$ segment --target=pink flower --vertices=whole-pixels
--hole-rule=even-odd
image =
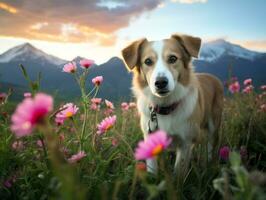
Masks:
[[[112,144],[114,147],[118,145],[118,140],[115,138],[112,139]]]
[[[95,86],[99,86],[103,81],[103,76],[98,76],[92,79],[92,82]]]
[[[97,106],[99,105],[93,103],[93,104],[90,105],[91,110],[94,110],[99,111],[100,107],[101,106]]]
[[[262,90],[266,90],[266,85],[263,85],[259,88]]]
[[[243,82],[245,86],[250,85],[252,83],[252,79],[250,78],[245,80],[243,81],[245,82]]]
[[[94,62],[93,60],[86,59],[84,59],[80,61],[80,65],[85,68],[88,69],[92,64],[93,66]]]
[[[225,161],[227,161],[229,157],[230,152],[230,148],[227,146],[225,146],[221,148],[220,147],[219,154],[220,159],[221,159]]]
[[[114,113],[114,110],[112,109],[106,109],[104,112],[105,117],[106,116],[109,116]]]
[[[12,148],[14,150],[19,151],[23,149],[24,149],[24,145],[22,141],[15,141],[14,143],[13,141]]]
[[[63,72],[71,73],[75,73],[77,69],[76,63],[75,62],[71,62],[66,64],[65,64],[63,68]]]
[[[63,124],[64,122],[64,118],[56,117],[55,119],[55,123],[59,126]]]
[[[108,109],[114,109],[114,107],[113,103],[107,100],[105,100],[105,103]]]
[[[32,131],[37,124],[42,123],[44,119],[48,114],[49,112],[53,110],[53,98],[50,96],[42,93],[38,93],[34,98],[27,98],[23,100],[23,102],[18,105],[14,113],[11,118],[12,123],[11,128],[11,130],[15,133],[17,137],[19,137],[31,134]]]
[[[73,117],[77,112],[79,108],[75,105],[72,103],[68,103],[64,105],[61,109],[65,109],[60,112],[56,114],[56,119],[55,119],[58,124],[59,121],[59,123],[64,121],[65,119]]]
[[[123,111],[127,111],[129,108],[129,104],[125,102],[121,103],[121,108]]]
[[[82,151],[78,152],[78,153],[71,156],[72,157],[68,159],[68,162],[71,163],[75,163],[79,161],[86,156],[86,153],[83,151]]]
[[[24,96],[25,98],[32,97],[32,94],[30,92],[26,92],[25,94],[24,92]]]
[[[253,86],[251,85],[247,85],[243,90],[242,92],[247,94],[252,92],[253,88]]]
[[[266,112],[266,104],[262,104],[260,107],[260,109],[262,112]]]
[[[97,126],[98,129],[97,134],[102,134],[106,132],[111,129],[114,125],[116,121],[116,115],[108,117],[107,117],[99,124]]]
[[[134,102],[130,102],[129,105],[130,108],[136,108],[136,103]]]
[[[5,93],[0,93],[0,103],[5,101],[5,100],[7,96],[7,94]]]
[[[229,86],[229,90],[232,94],[236,93],[240,91],[240,85],[238,81],[234,81],[236,82],[230,84]]]
[[[65,140],[65,135],[62,133],[59,134],[59,139],[61,142]]]
[[[102,99],[100,98],[92,98],[91,101],[93,104],[99,105],[101,103]]]
[[[39,139],[39,141],[38,139],[36,143],[37,145],[37,146],[42,148],[43,146],[43,142],[45,141],[43,141]]]
[[[140,141],[138,144],[138,146],[135,151],[135,159],[137,160],[141,160],[150,159],[155,157],[168,147],[172,140],[171,138],[168,138],[167,133],[163,131],[159,130],[149,135],[148,136],[145,141]]]

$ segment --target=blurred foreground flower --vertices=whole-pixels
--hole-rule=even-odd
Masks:
[[[230,148],[227,146],[225,146],[221,148],[220,147],[219,154],[220,159],[221,159],[225,161],[227,161],[229,157],[230,152]]]
[[[80,109],[77,106],[72,103],[68,103],[66,104],[61,108],[59,109],[63,109],[63,110],[56,114],[55,122],[58,124],[59,124],[63,123],[65,119],[73,117],[77,112]]]
[[[150,159],[157,156],[158,155],[164,150],[168,147],[172,140],[170,137],[169,139],[166,132],[160,130],[148,135],[147,139],[138,143],[138,146],[135,151],[135,159],[137,160],[141,160]]]
[[[92,60],[86,59],[84,59],[80,61],[80,65],[84,68],[88,69],[90,66],[94,64],[94,61]]]
[[[76,63],[75,62],[71,62],[66,64],[65,64],[63,68],[63,72],[70,73],[75,73],[77,69]]]
[[[17,137],[19,137],[31,134],[32,131],[34,127],[38,124],[42,123],[44,119],[48,114],[50,112],[53,110],[53,98],[50,96],[42,93],[38,93],[34,98],[27,98],[23,100],[23,102],[18,105],[14,113],[11,118],[12,123],[11,128],[11,130],[15,133]]]
[[[95,86],[99,86],[103,81],[103,76],[98,76],[92,79],[92,82]]]
[[[108,117],[107,117],[99,124],[97,126],[98,129],[97,134],[102,134],[106,132],[111,129],[114,125],[116,121],[116,115]]]
[[[240,91],[240,85],[238,81],[236,81],[232,83],[229,85],[229,90],[232,94],[236,93]]]
[[[68,159],[68,162],[71,163],[75,163],[79,161],[86,156],[86,153],[83,151],[82,151],[78,152],[78,153],[71,156],[72,157]]]

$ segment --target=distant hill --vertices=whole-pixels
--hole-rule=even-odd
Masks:
[[[63,99],[67,100],[80,97],[80,93],[77,85],[71,75],[62,72],[63,65],[69,61],[63,60],[51,55],[49,55],[26,42],[25,44],[14,47],[0,55],[0,86],[0,90],[7,90],[7,87],[12,87],[20,92],[14,94],[22,98],[23,91],[27,91],[27,83],[24,78],[18,64],[23,64],[26,68],[30,77],[35,78],[37,77],[38,72],[42,72],[41,90],[54,94]],[[199,59],[193,61],[196,72],[207,72],[216,75],[224,82],[228,77],[229,70],[231,70],[233,75],[238,77],[240,81],[246,78],[252,77],[256,85],[266,84],[266,54],[249,50],[237,45],[228,42],[224,40],[216,40],[211,42],[205,43],[202,46]],[[100,75],[104,77],[104,81],[98,96],[112,100],[128,100],[132,97],[130,89],[132,76],[127,71],[122,60],[116,57],[113,57],[105,63],[91,67],[87,82],[90,88],[92,87],[91,80],[94,77]],[[75,57],[74,61],[78,62],[82,57]]]

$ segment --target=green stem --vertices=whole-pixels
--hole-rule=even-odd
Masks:
[[[44,140],[43,136],[39,135],[38,137],[42,144],[42,147],[44,155],[47,168],[50,169],[50,165],[48,157],[48,154],[46,146],[44,142]]]

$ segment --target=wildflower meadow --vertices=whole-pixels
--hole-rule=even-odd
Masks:
[[[27,66],[20,66],[23,74],[29,85],[29,92],[25,93],[22,101],[18,103],[9,101],[13,94],[12,90],[6,93],[0,93],[0,199],[70,199],[141,199],[194,199],[198,200],[215,199],[234,199],[239,200],[266,199],[266,85],[254,87],[252,77],[242,83],[238,81],[237,77],[231,77],[225,84],[225,91],[224,106],[218,149],[214,150],[212,159],[208,157],[207,143],[203,142],[194,146],[192,159],[187,170],[178,172],[177,176],[173,171],[174,157],[168,148],[172,140],[166,133],[160,130],[151,134],[144,142],[139,123],[139,117],[134,99],[129,102],[112,102],[107,99],[102,99],[98,92],[104,83],[104,76],[97,76],[90,81],[92,89],[88,91],[86,84],[87,77],[94,62],[90,60],[84,59],[80,63],[70,62],[64,66],[62,73],[67,73],[75,79],[80,89],[79,101],[69,102],[58,102],[55,97],[40,90],[40,79],[33,81],[27,76]],[[159,169],[157,174],[148,173],[145,159],[158,159]]]

